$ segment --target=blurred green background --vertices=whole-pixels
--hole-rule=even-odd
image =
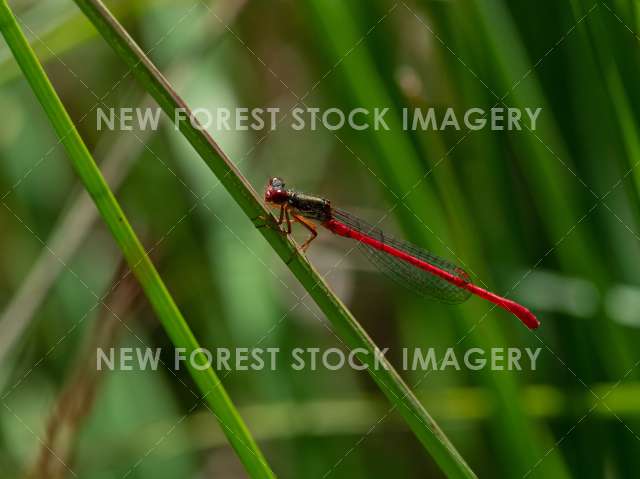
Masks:
[[[106,2],[192,108],[280,108],[279,120],[294,107],[389,108],[390,131],[335,130],[209,131],[256,189],[261,190],[269,176],[278,175],[300,190],[318,193],[389,231],[464,265],[475,282],[523,303],[538,314],[543,327],[531,333],[509,315],[476,298],[456,307],[423,300],[376,273],[347,241],[325,233],[307,255],[398,368],[401,348],[453,348],[461,354],[469,348],[542,347],[536,371],[409,371],[401,373],[479,477],[634,477],[640,467],[640,393],[637,342],[640,337],[639,200],[640,4],[634,0],[586,1],[272,1],[147,0]],[[211,413],[194,397],[192,380],[184,370],[96,372],[95,346],[162,347],[164,362],[172,364],[171,344],[131,278],[119,281],[124,272],[117,248],[82,191],[60,145],[3,41],[0,45],[0,247],[0,387],[0,468],[3,477],[71,477],[64,461],[81,478],[246,477]],[[70,1],[11,1],[25,31],[77,125],[201,343],[208,348],[279,347],[285,356],[294,347],[344,348],[313,303],[185,141],[164,118],[158,131],[97,131],[96,108],[153,106],[125,67]],[[219,374],[280,477],[441,477],[440,471],[364,372],[283,369]],[[403,108],[543,108],[534,131],[401,131],[399,112]],[[96,301],[103,297],[126,323],[126,328]]]

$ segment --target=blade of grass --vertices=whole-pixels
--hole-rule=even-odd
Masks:
[[[395,406],[421,442],[448,477],[476,477],[472,471],[436,423],[388,361],[382,357],[381,366],[376,368],[375,358],[380,356],[375,344],[360,324],[331,290],[290,239],[279,233],[274,217],[265,207],[255,191],[206,131],[187,120],[178,120],[178,128],[217,177],[246,215],[250,219],[304,287],[333,325],[337,333],[349,348],[367,351],[357,355],[380,388]],[[190,118],[189,108],[126,31],[101,2],[94,0],[75,0],[77,4],[119,56],[123,59],[143,86],[155,99],[170,119],[174,121],[176,111],[186,112],[186,117]]]
[[[570,139],[572,127],[562,129],[561,107],[544,81],[556,61],[564,55],[573,59],[579,57],[579,34],[599,15],[595,10],[590,18],[579,15],[558,27],[555,33],[527,39],[526,33],[519,30],[515,15],[518,7],[509,2],[490,1],[492,9],[487,9],[486,2],[464,2],[452,10],[445,38],[452,36],[463,38],[474,47],[463,50],[462,59],[476,71],[485,72],[482,76],[501,95],[507,91],[506,103],[511,106],[541,106],[545,112],[535,134],[527,132],[509,136],[507,144],[513,149],[525,181],[542,219],[541,223],[549,241],[556,242],[596,199],[582,187],[572,172],[582,179],[584,173],[575,167],[583,160],[577,156],[571,157]],[[568,379],[575,375],[588,385],[597,378],[591,365],[605,366],[613,377],[619,377],[634,362],[629,357],[619,327],[604,320],[605,310],[601,321],[563,321],[553,325],[559,337],[571,338],[561,355],[564,359],[571,358],[572,371],[566,371]],[[590,221],[583,221],[560,248],[554,248],[553,255],[563,270],[588,278],[603,290],[610,287],[612,267],[607,267],[599,260],[604,256],[594,253],[600,245],[592,241],[598,235],[591,230],[595,219],[584,217]],[[589,423],[584,425],[583,434],[591,439],[578,446],[588,460],[580,461],[580,469],[597,471],[603,461],[602,448],[594,444],[602,430],[602,425]],[[602,183],[602,189],[591,180],[586,183],[596,191],[607,192],[613,183]],[[563,70],[555,70],[555,78],[564,78]],[[581,85],[590,76],[576,76]],[[589,141],[586,148],[596,150],[594,141]],[[582,131],[579,143],[590,134]],[[565,453],[565,459],[581,452]],[[493,103],[497,100],[490,93],[487,98]],[[593,361],[594,354],[598,355],[598,361]]]
[[[312,400],[263,402],[245,405],[239,410],[254,425],[254,433],[259,440],[271,441],[294,440],[298,441],[307,436],[324,437],[362,435],[386,411],[385,404],[376,397],[366,397],[355,399],[316,399]],[[611,393],[606,407],[589,393],[575,393],[549,385],[527,386],[520,393],[530,415],[539,418],[553,418],[574,417],[576,404],[583,404],[587,407],[595,407],[594,416],[612,422],[617,422],[616,415],[623,418],[638,416],[640,412],[640,404],[636,399],[640,391],[640,383],[623,383]],[[490,412],[495,406],[482,388],[474,387],[456,387],[443,391],[430,391],[421,393],[420,398],[437,406],[438,413],[447,420],[478,424],[482,421],[491,421]],[[167,430],[179,417],[171,417],[138,429],[127,443],[104,439],[102,443],[96,441],[86,446],[84,460],[90,459],[95,467],[108,467],[111,457],[99,454],[105,445],[110,451],[124,449],[133,455],[145,453],[145,444],[156,439],[158,430]],[[224,447],[225,439],[220,433],[211,434],[212,418],[203,411],[192,414],[185,421],[194,441],[177,445],[168,453],[173,457],[212,448]],[[389,432],[400,434],[404,429],[399,417],[391,417],[388,426]],[[612,389],[613,383],[606,383],[598,386],[595,392],[605,394]]]
[[[66,149],[74,168],[120,247],[131,269],[137,278],[175,347],[184,348],[188,354],[196,351],[198,364],[206,364],[207,359],[203,354],[197,341],[129,223],[86,146],[82,140],[66,110],[20,28],[6,0],[0,0],[0,28],[19,65]],[[200,370],[188,362],[190,373],[219,421],[227,437],[252,478],[271,478],[275,477],[246,426],[212,368]]]
[[[0,339],[0,364],[12,348],[17,343],[28,326],[65,266],[76,253],[96,221],[98,213],[94,208],[90,197],[83,191],[79,191],[70,202],[70,205],[60,218],[53,232],[45,241],[56,254],[54,258],[49,252],[43,251],[16,293],[0,313],[0,330],[4,331]],[[152,130],[142,130],[134,136],[124,136],[113,131],[101,138],[93,157],[105,157],[99,168],[113,191],[117,192],[120,186],[124,182],[152,134]],[[181,73],[179,82],[184,84],[192,73],[188,69],[193,58],[201,59],[203,54],[198,47],[203,39],[197,36],[181,48],[179,58],[166,67],[171,78]],[[56,36],[69,29],[77,33],[77,27],[81,25],[81,35],[72,37],[78,41],[74,45],[82,45],[81,38],[98,36],[96,31],[81,12],[76,13],[52,29]],[[31,45],[43,65],[47,59],[56,58],[66,53],[66,49],[56,49],[57,43],[50,43],[50,36],[46,34]],[[132,100],[142,110],[154,107],[154,100],[147,94],[142,100],[127,97],[122,104],[130,104]],[[220,44],[220,31],[212,35],[207,31],[207,52],[214,52]],[[5,67],[15,68],[18,76],[20,71],[9,51],[8,57],[0,63],[0,70],[4,73]],[[132,13],[130,6],[128,10],[120,9],[122,15],[127,16]],[[5,77],[0,74],[0,85]],[[145,0],[144,5],[148,8],[149,2]],[[232,18],[238,13],[233,11]]]
[[[83,15],[79,12],[68,12],[58,17],[51,19],[49,11],[43,12],[42,4],[37,4],[20,17],[35,30],[42,41],[36,40],[32,42],[32,47],[43,65],[57,56],[63,55],[95,39],[96,33],[86,21]],[[0,84],[11,81],[20,76],[20,71],[8,50],[0,49]],[[114,8],[121,17],[128,18],[138,15],[142,16],[151,5],[150,0],[142,0],[135,4],[124,2],[117,3]],[[36,26],[46,22],[46,29],[40,29]]]
[[[538,193],[533,198],[540,203],[536,207],[543,213],[550,238],[558,238],[565,234],[567,227],[574,224],[581,215],[578,199],[581,191],[592,205],[596,200],[591,192],[586,192],[571,172],[575,167],[555,117],[549,113],[539,125],[535,134],[519,134],[513,144],[526,175],[526,179]],[[465,2],[465,11],[479,28],[475,30],[476,38],[482,38],[491,54],[486,57],[487,62],[493,63],[498,72],[495,77],[500,86],[500,90],[511,91],[506,104],[513,106],[538,105],[545,111],[551,111],[542,86],[538,80],[535,71],[528,76],[527,81],[512,89],[514,72],[526,72],[530,68],[524,46],[515,32],[515,25],[504,1],[491,0],[491,16],[484,3],[475,1]],[[571,336],[583,359],[576,367],[575,373],[585,380],[591,374],[585,366],[596,352],[599,361],[614,378],[625,374],[635,361],[624,330],[603,312],[603,321],[591,322],[585,326],[568,322],[566,334]],[[602,292],[611,282],[611,271],[601,259],[603,255],[597,254],[598,246],[592,235],[584,233],[586,226],[571,234],[571,248],[559,248],[554,253],[563,269],[590,279]],[[503,38],[511,38],[510,42],[504,42]],[[553,153],[546,148],[551,145]]]
[[[369,128],[370,143],[377,146],[371,152],[371,161],[380,169],[383,180],[399,197],[391,198],[392,204],[402,205],[395,210],[407,233],[416,238],[419,244],[436,249],[441,242],[459,252],[480,279],[489,277],[477,235],[469,221],[462,218],[467,209],[457,181],[445,173],[453,160],[447,156],[444,146],[422,150],[416,148],[420,141],[412,142],[401,126],[399,115],[393,115],[393,108],[385,118],[390,126],[388,131],[374,132]],[[391,105],[394,95],[382,81],[368,42],[364,40],[359,48],[349,51],[350,46],[366,36],[367,26],[360,26],[349,5],[339,2],[325,2],[321,0],[308,0],[308,5],[323,48],[327,51],[328,62],[332,64],[348,50],[350,55],[341,63],[336,75],[345,79],[340,89],[352,98],[352,104],[360,106]],[[516,377],[485,371],[479,376],[494,400],[499,406],[489,426],[501,455],[493,461],[497,468],[501,465],[513,475],[524,475],[549,446],[544,444],[540,438],[545,433],[531,423],[517,394],[520,386]],[[468,302],[463,307],[451,309],[451,315],[460,326],[462,338],[485,350],[506,343],[500,323],[484,319],[487,314],[485,306],[477,302]],[[565,477],[561,467],[546,460],[543,468],[556,477]],[[406,7],[398,7],[397,17],[420,23]],[[433,183],[445,195],[446,201],[435,200]],[[428,157],[431,153],[431,165],[422,165],[422,157]],[[433,232],[437,232],[439,240],[434,240]],[[444,211],[456,212],[445,216]],[[430,36],[426,28],[423,35]],[[427,223],[420,225],[423,217]]]
[[[42,304],[64,268],[83,243],[96,222],[98,213],[93,206],[91,199],[83,190],[79,189],[73,195],[70,206],[61,216],[55,228],[46,241],[52,251],[56,252],[55,258],[46,250],[42,251],[18,290],[0,313],[0,329],[4,332],[0,338],[0,363],[4,359],[21,338],[31,323]],[[108,156],[101,165],[106,179],[116,192],[137,157],[144,146],[131,136],[121,136],[115,140],[114,135],[109,135],[110,149]]]

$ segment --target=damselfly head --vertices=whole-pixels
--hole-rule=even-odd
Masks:
[[[285,187],[285,183],[281,178],[277,177],[272,177],[269,182],[266,188],[265,195],[265,200],[267,203],[280,204],[285,203],[288,199],[289,195]]]

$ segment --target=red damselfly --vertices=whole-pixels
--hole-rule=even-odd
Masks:
[[[298,222],[309,230],[311,236],[302,244],[301,249],[305,251],[318,234],[315,221],[335,234],[356,240],[359,246],[370,260],[385,273],[397,282],[421,295],[434,298],[443,302],[454,304],[463,302],[473,294],[489,301],[518,317],[528,327],[533,330],[539,326],[539,322],[533,313],[522,305],[488,291],[472,283],[468,274],[458,266],[410,243],[389,237],[378,228],[345,211],[333,207],[329,200],[316,196],[287,189],[282,179],[275,177],[270,179],[265,194],[265,201],[269,204],[279,207],[278,225],[284,225],[284,233],[291,234],[293,221]]]

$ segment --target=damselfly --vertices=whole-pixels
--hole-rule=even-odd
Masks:
[[[265,201],[269,204],[280,207],[278,225],[284,225],[284,233],[291,234],[293,221],[298,222],[310,232],[310,237],[302,244],[301,249],[305,251],[318,234],[315,221],[335,234],[355,240],[372,263],[397,282],[421,295],[434,298],[443,302],[454,304],[463,302],[473,294],[489,301],[518,317],[528,327],[533,330],[540,325],[534,314],[522,305],[488,291],[472,283],[468,274],[458,266],[410,243],[389,237],[378,228],[342,210],[333,207],[330,201],[320,197],[299,192],[287,188],[281,178],[275,177],[270,179],[265,194]]]

